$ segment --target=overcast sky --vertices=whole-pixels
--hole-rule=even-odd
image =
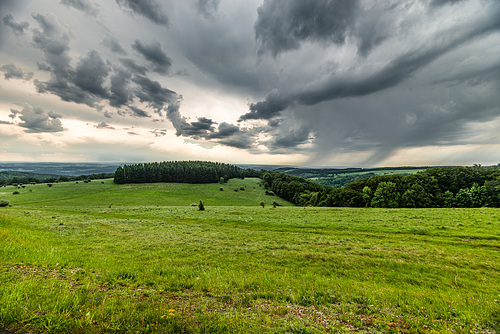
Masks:
[[[496,164],[500,162],[500,0],[219,0],[0,0],[0,161],[92,161],[135,162],[174,160],[206,160],[233,163],[280,164],[315,166],[371,166]]]

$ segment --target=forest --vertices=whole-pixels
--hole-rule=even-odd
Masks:
[[[158,162],[138,164],[126,165],[117,169],[114,175],[114,182],[118,184],[131,183],[145,183],[166,182],[189,183],[209,183],[224,182],[233,178],[260,177],[260,173],[254,170],[240,168],[236,166],[228,164],[215,162],[193,161],[169,161],[167,162]]]
[[[279,196],[301,206],[359,207],[399,208],[466,207],[500,207],[500,165],[487,167],[479,165],[468,167],[450,167],[432,168],[410,175],[387,175],[375,176],[359,180],[351,183],[342,188],[334,188],[324,185],[320,185],[311,181],[298,177],[278,172],[265,172],[262,176],[264,186]]]

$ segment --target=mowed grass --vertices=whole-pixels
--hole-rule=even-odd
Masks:
[[[496,209],[380,209],[273,207],[269,204],[278,197],[266,196],[256,179],[231,180],[221,192],[218,184],[200,185],[159,184],[115,185],[110,180],[100,182],[26,186],[19,195],[11,195],[12,187],[0,189],[0,199],[10,200],[14,207],[0,208],[0,327],[30,332],[110,333],[118,332],[147,333],[321,333],[325,332],[382,333],[480,332],[493,333],[500,331],[500,212]],[[205,200],[205,212],[189,205]],[[262,200],[268,203],[264,209],[258,203]],[[240,187],[246,187],[244,191],[233,192]]]

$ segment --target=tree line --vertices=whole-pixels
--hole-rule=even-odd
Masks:
[[[359,207],[406,208],[457,207],[500,207],[500,165],[488,167],[475,165],[471,167],[450,167],[432,168],[410,175],[384,175],[370,177],[353,182],[342,188],[335,188],[317,183],[298,177],[277,172],[264,172],[262,176],[264,186],[272,191],[277,195],[297,205],[306,206]]]
[[[6,186],[10,185],[14,186],[30,184],[47,183],[69,182],[72,181],[95,180],[100,179],[106,179],[114,177],[114,173],[98,173],[100,174],[95,174],[75,176],[59,176],[55,175],[51,176],[38,176],[35,174],[28,176],[16,176],[9,178],[4,179],[0,178],[0,186]]]
[[[117,169],[114,174],[114,182],[118,184],[131,183],[145,183],[166,182],[189,183],[209,183],[224,182],[233,178],[260,177],[261,173],[251,169],[245,169],[229,164],[215,162],[195,161],[167,161],[165,162],[157,162],[125,165]]]

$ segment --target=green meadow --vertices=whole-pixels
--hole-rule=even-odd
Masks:
[[[468,209],[375,209],[296,207],[275,196],[267,196],[258,179],[234,179],[225,184],[114,184],[112,180],[33,185],[18,189],[11,186],[0,188],[0,200],[8,200],[13,207],[0,207],[0,331],[66,333],[443,333],[496,333],[500,331],[500,210],[488,208]],[[205,211],[198,210],[199,200],[204,201]]]

